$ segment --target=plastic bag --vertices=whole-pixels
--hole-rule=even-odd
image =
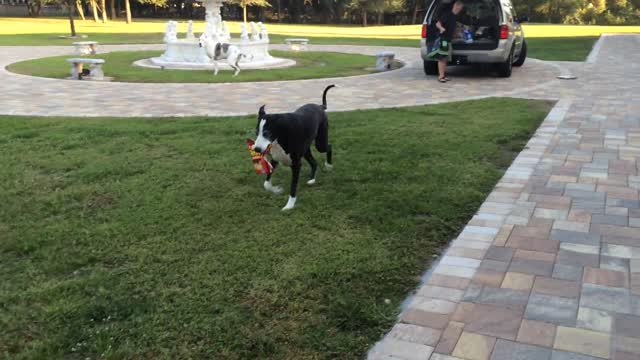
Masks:
[[[440,49],[442,40],[440,36],[438,36],[430,45],[428,48],[428,52],[429,54],[439,49]]]
[[[473,34],[470,30],[466,29],[465,29],[463,33],[463,36],[464,42],[468,44],[473,43]]]

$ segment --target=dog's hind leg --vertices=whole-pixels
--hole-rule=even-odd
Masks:
[[[232,67],[234,67],[236,71],[234,75],[235,76],[237,76],[240,72],[241,70],[239,64],[240,61],[242,56],[245,56],[242,54],[238,54],[235,61],[235,66]]]
[[[333,167],[332,162],[332,147],[328,140],[329,133],[328,132],[329,127],[328,120],[326,113],[325,112],[324,118],[318,130],[318,133],[315,140],[315,145],[317,150],[321,153],[326,153],[325,169],[330,171]]]
[[[275,194],[279,194],[283,192],[283,188],[279,186],[275,186],[273,185],[271,180],[273,173],[278,165],[278,162],[274,161],[270,161],[273,167],[272,172],[268,174],[267,175],[266,179],[263,185],[265,190],[266,190]]]
[[[291,167],[292,171],[292,175],[289,198],[287,203],[282,210],[284,211],[293,209],[295,207],[296,201],[297,188],[301,166],[301,156],[296,156],[292,159],[292,163]]]
[[[238,73],[238,68],[235,66],[234,61],[235,60],[233,54],[230,54],[228,58],[227,56],[227,64],[235,71],[233,75],[234,76],[236,76]]]
[[[333,169],[332,158],[332,146],[331,144],[327,144],[326,158],[325,165],[325,169],[327,170],[331,170]]]
[[[314,158],[312,154],[311,149],[307,149],[306,154],[305,152],[304,157],[310,165],[311,167],[311,173],[310,180],[306,181],[308,185],[312,185],[316,183],[317,162]]]
[[[214,68],[214,74],[216,77],[219,71],[218,64],[216,60],[213,60]]]

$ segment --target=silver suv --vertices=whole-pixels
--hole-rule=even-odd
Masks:
[[[517,18],[511,0],[464,0],[464,9],[456,17],[457,22],[456,31],[451,43],[453,49],[450,64],[461,65],[476,63],[488,63],[493,64],[501,77],[511,77],[512,66],[520,66],[524,64],[527,53],[527,48],[522,28],[519,23],[526,21],[526,18]],[[427,11],[422,27],[421,54],[424,61],[424,70],[427,75],[438,75],[437,63],[427,58],[427,43],[434,41],[438,33],[435,24],[441,13],[450,10],[454,0],[433,0]]]

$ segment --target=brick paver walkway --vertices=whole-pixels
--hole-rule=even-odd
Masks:
[[[593,360],[597,359],[634,360],[640,359],[640,135],[640,35],[604,37],[594,64],[586,64],[580,80],[573,83],[574,89],[564,88],[554,92],[563,97],[463,231],[431,270],[428,279],[411,300],[393,329],[369,354],[370,359],[479,360]]]

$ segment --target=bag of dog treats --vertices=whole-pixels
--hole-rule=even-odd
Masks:
[[[254,141],[251,139],[247,139],[246,142],[254,167],[256,174],[269,174],[273,172],[273,167],[270,162],[266,158],[266,153],[268,153],[269,149],[264,153],[260,153],[253,150]]]

